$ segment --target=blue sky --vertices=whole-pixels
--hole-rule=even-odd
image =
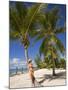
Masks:
[[[9,46],[10,44],[10,51],[9,49],[10,55],[10,57],[9,58],[11,62],[14,58],[18,58],[19,61],[23,61],[24,62],[25,61],[24,48],[22,44],[17,40],[16,41],[10,40]],[[38,41],[33,47],[32,44],[30,45],[28,50],[29,54],[29,56],[33,61],[34,59],[35,58],[38,53],[39,55],[39,48],[41,44],[42,41]],[[65,8],[66,10],[65,5],[61,5],[60,4],[56,5],[56,6],[60,8],[60,12],[59,15],[63,16],[63,21],[62,18],[59,22],[59,24],[61,27],[64,23],[66,16],[66,12]],[[66,33],[62,33],[64,34],[60,34],[56,36],[60,39],[66,49],[66,43],[65,36],[66,38]],[[49,4],[48,6],[48,10],[51,10],[55,5],[56,4]],[[32,4],[27,3],[25,3],[29,5],[28,6]],[[31,39],[31,44],[33,42]]]

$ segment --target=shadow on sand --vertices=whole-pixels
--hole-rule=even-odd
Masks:
[[[50,75],[52,74],[46,74],[42,77],[45,77],[41,79],[43,80],[39,81],[39,83],[43,83],[44,81],[48,79],[49,83],[51,80],[58,79],[66,79],[66,72],[65,71],[63,72],[56,73],[56,76]]]

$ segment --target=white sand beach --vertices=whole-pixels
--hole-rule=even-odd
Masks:
[[[39,81],[40,85],[45,86],[53,86],[62,85],[66,85],[66,71],[62,69],[56,69],[55,71],[57,75],[58,76],[52,76],[52,70],[50,69],[51,70],[45,69],[38,69],[40,70],[36,70],[34,74],[35,74],[35,77],[38,83]],[[28,73],[24,73],[26,74],[21,74],[10,77],[10,88],[21,88],[28,87],[32,87],[30,78]],[[36,88],[38,86],[37,82],[36,84]]]

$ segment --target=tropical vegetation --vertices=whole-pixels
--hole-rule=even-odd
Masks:
[[[22,44],[24,46],[25,54],[25,56],[28,64],[29,55],[28,57],[28,48],[30,44],[30,38],[35,40],[34,43],[39,42],[37,41],[42,40],[42,42],[39,49],[40,57],[37,57],[36,57],[35,61],[39,69],[40,68],[45,68],[43,67],[52,68],[53,70],[53,75],[55,75],[55,70],[56,66],[58,69],[59,65],[59,61],[58,58],[60,57],[59,54],[59,53],[64,54],[65,50],[64,46],[61,41],[57,36],[57,35],[65,32],[65,25],[63,26],[61,26],[57,24],[60,19],[64,17],[61,17],[59,14],[60,11],[59,8],[55,7],[54,8],[50,10],[46,10],[47,8],[47,4],[43,4],[39,3],[41,4],[36,3],[29,6],[28,6],[24,3],[16,2],[15,5],[10,6],[10,39],[17,40],[19,40]],[[66,64],[65,65],[66,61],[62,59],[61,61],[60,59],[61,66],[59,67],[65,68]],[[40,60],[42,59],[40,58],[42,54],[44,55],[44,61]]]
[[[53,75],[55,75],[55,60],[59,55],[58,51],[59,52],[63,54],[65,50],[64,46],[61,41],[57,36],[58,34],[66,32],[65,31],[65,26],[61,26],[60,28],[57,24],[59,19],[60,20],[62,18],[59,14],[60,11],[59,8],[53,8],[52,10],[48,11],[47,11],[43,14],[42,15],[40,19],[38,21],[40,25],[40,29],[39,29],[37,37],[35,41],[36,44],[36,40],[37,41],[41,39],[42,39],[42,43],[39,50],[41,56],[42,53],[45,57],[46,56],[50,57],[50,59],[52,60],[53,66],[52,64],[53,71]]]
[[[35,58],[35,62],[37,66],[37,68],[43,69],[41,68],[52,69],[53,68],[53,64],[52,60],[47,57],[43,59],[45,60],[42,60],[40,56],[38,54]],[[63,58],[59,58],[61,59],[56,58],[55,61],[55,68],[57,69],[61,68],[59,69],[66,69],[66,60]]]
[[[24,3],[18,2],[16,2],[15,5],[11,5],[10,8],[10,39],[17,40],[19,40],[22,44],[24,46],[25,52],[25,56],[28,64],[28,58],[29,60],[28,53],[28,48],[30,44],[30,36],[32,33],[35,34],[34,30],[37,29],[35,27],[35,23],[39,16],[39,13],[41,9],[45,6],[46,8],[46,4],[35,4],[30,7],[27,7]]]

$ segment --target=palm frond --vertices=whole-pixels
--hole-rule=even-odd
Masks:
[[[59,40],[56,36],[52,36],[54,37],[54,42],[55,42],[58,49],[62,54],[65,50],[63,43],[62,44],[61,40]]]
[[[57,23],[60,18],[59,13],[59,8],[56,8],[56,7],[52,9],[49,14],[49,20],[51,25],[51,29],[54,30],[54,28],[55,28]]]
[[[39,52],[41,56],[42,52],[44,54],[46,54],[49,49],[49,45],[48,47],[50,39],[51,38],[46,37],[48,38],[44,38],[40,47]]]
[[[20,38],[19,35],[19,34],[16,30],[15,32],[11,31],[10,32],[10,39],[15,40]]]
[[[10,7],[10,25],[12,29],[12,30],[16,30],[20,32],[20,25],[19,21],[20,21],[17,13],[15,9],[11,9]]]
[[[40,16],[40,10],[45,6],[47,5],[45,4],[40,4],[36,3],[38,4],[32,5],[33,6],[29,8],[28,15],[26,19],[28,20],[27,23],[28,21],[27,27],[28,25],[27,30],[28,31],[32,23],[33,24],[37,19],[38,21],[38,19]]]
[[[43,34],[39,33],[39,35],[38,33],[34,42],[35,43],[40,40],[44,38]]]
[[[53,32],[56,34],[58,34],[66,32],[65,28],[63,27],[61,27],[57,29]]]
[[[25,4],[20,2],[16,2],[16,9],[20,18],[20,20],[24,21],[23,20],[23,18],[25,18],[27,14],[28,9],[27,8]]]

